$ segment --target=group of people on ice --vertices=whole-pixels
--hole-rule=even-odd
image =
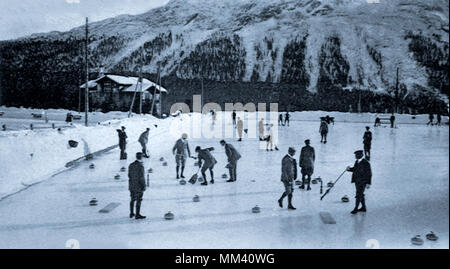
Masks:
[[[201,173],[203,181],[200,185],[207,186],[208,182],[206,173],[209,169],[210,178],[209,183],[214,185],[214,167],[218,163],[212,153],[214,149],[213,147],[205,148],[198,146],[195,149],[196,157],[192,156],[188,141],[188,135],[183,133],[181,137],[176,141],[172,149],[176,165],[176,179],[185,178],[184,173],[185,168],[188,158],[196,159],[198,168]],[[354,214],[367,211],[364,196],[364,190],[370,187],[372,174],[369,161],[372,138],[372,134],[368,125],[363,137],[364,150],[358,150],[354,152],[356,161],[353,167],[347,167],[346,171],[352,172],[352,183],[355,183],[356,194],[355,197],[355,208],[350,212]],[[143,194],[146,189],[145,176],[145,171],[143,163],[143,158],[150,158],[147,149],[148,137],[150,128],[147,128],[140,136],[138,140],[142,147],[142,152],[136,153],[136,161],[130,164],[128,170],[130,199],[130,218],[142,219],[145,218],[140,212]],[[289,210],[295,210],[292,201],[295,182],[297,179],[297,162],[295,158],[296,151],[294,147],[289,147],[288,152],[282,159],[281,164],[281,181],[284,187],[284,191],[278,202],[279,207],[283,207],[284,198],[287,197]],[[301,179],[299,189],[311,190],[311,186],[312,176],[314,172],[314,164],[316,159],[315,150],[311,145],[310,139],[306,139],[300,153],[298,165],[301,169]],[[220,144],[224,147],[227,158],[227,163],[226,167],[229,171],[229,178],[226,182],[235,182],[237,179],[237,164],[239,159],[241,159],[241,155],[232,144],[228,143],[224,140],[220,140]],[[264,126],[264,119],[260,119],[258,123],[259,127],[259,139],[262,141],[267,141],[267,150],[272,150],[273,145],[278,150],[277,146],[274,145],[273,128],[273,124],[268,125],[268,134],[266,134]],[[120,152],[120,159],[126,159],[126,141],[127,137],[124,126],[118,131]],[[327,140],[328,126],[326,119],[322,119],[319,130],[321,137],[321,142],[325,144]],[[236,127],[238,131],[244,127],[241,119],[237,116]],[[235,119],[235,112],[233,111],[233,119]],[[242,136],[240,136],[238,141],[242,141]]]

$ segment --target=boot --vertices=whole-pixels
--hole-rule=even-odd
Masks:
[[[364,198],[361,202],[362,207],[358,209],[358,212],[366,212],[367,210],[366,209],[365,200]]]
[[[206,180],[202,183],[200,184],[204,186],[205,186],[209,185],[208,184]]]
[[[234,180],[230,178],[230,179],[225,182],[234,182]]]
[[[181,178],[185,179],[184,178],[186,177],[182,174],[184,174],[184,168],[186,167],[182,166],[181,169]]]
[[[358,209],[360,202],[360,201],[361,200],[357,199],[356,198],[355,207],[351,212],[351,214],[356,214],[358,213]]]
[[[302,185],[298,188],[300,189],[304,189],[305,188],[303,182]]]
[[[210,183],[213,184],[214,184],[214,179],[210,180]]]
[[[176,166],[176,178],[179,179],[180,178],[179,175],[179,171],[178,173],[179,169],[179,166]]]
[[[136,205],[136,214],[135,219],[145,219],[146,217],[147,216],[142,216],[140,213],[140,209],[141,205],[139,201]]]
[[[310,191],[311,189],[311,188],[308,184],[307,191]]]
[[[288,207],[288,209],[291,210],[296,210],[296,209],[292,204],[292,199],[293,195],[291,194],[289,194],[288,197],[288,204],[289,202]]]
[[[278,201],[279,206],[282,208],[283,208],[283,200],[286,196],[286,192],[285,194],[284,192]]]
[[[135,216],[134,211],[134,201],[131,201],[130,204],[130,216],[129,214],[130,218],[133,218]]]

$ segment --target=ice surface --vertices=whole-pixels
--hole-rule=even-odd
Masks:
[[[320,176],[326,183],[335,179],[346,167],[354,163],[353,150],[361,149],[365,123],[340,121],[338,116],[335,125],[331,125],[327,145],[319,143],[319,121],[301,121],[303,113],[295,113],[290,127],[279,127],[279,151],[269,152],[260,149],[260,143],[255,139],[246,139],[242,142],[227,138],[243,155],[238,164],[238,182],[227,184],[221,176],[225,171],[226,156],[217,139],[190,139],[191,151],[196,145],[215,147],[214,155],[218,161],[215,170],[216,184],[207,186],[193,185],[180,185],[175,178],[175,165],[171,150],[176,139],[167,132],[161,132],[150,139],[151,160],[145,160],[145,166],[154,170],[150,177],[150,187],[144,196],[142,212],[148,219],[141,221],[127,218],[129,197],[126,174],[119,170],[133,160],[133,154],[141,148],[132,139],[128,146],[129,161],[119,161],[119,151],[115,150],[93,160],[97,168],[89,169],[90,162],[85,162],[77,168],[69,170],[0,202],[0,248],[65,248],[67,240],[77,239],[81,248],[364,248],[375,239],[381,248],[449,248],[449,127],[431,127],[415,124],[401,124],[395,129],[381,127],[373,130],[372,158],[373,182],[372,188],[366,192],[368,213],[349,214],[354,205],[354,187],[350,182],[351,173],[346,173],[330,193],[320,202],[319,185],[312,185],[312,191],[308,192],[295,189],[293,203],[297,211],[278,208],[277,200],[284,190],[280,180],[280,163],[289,146],[294,146],[298,153],[305,139],[309,138],[316,151],[316,164],[314,177]],[[426,241],[423,246],[411,246],[410,239],[417,234],[425,235],[432,230],[440,237],[437,242]],[[338,222],[334,225],[324,225],[318,216],[321,211],[329,211]],[[119,207],[107,214],[99,214],[98,210],[112,202],[122,203]],[[185,173],[188,178],[197,170],[189,159]],[[167,222],[163,215],[169,211],[174,212],[175,219]],[[89,201],[95,197],[99,201],[97,207],[89,207]],[[262,209],[260,214],[252,214],[252,209],[256,204]],[[350,196],[350,203],[342,203],[340,198],[345,195]],[[170,164],[166,167],[162,166],[159,157],[164,157]],[[201,202],[195,204],[191,199],[198,194]],[[117,173],[121,173],[121,181],[113,178]],[[210,122],[206,115],[203,122]],[[308,118],[315,120],[316,114]],[[116,139],[115,131],[110,135]],[[135,137],[139,133],[129,133]]]

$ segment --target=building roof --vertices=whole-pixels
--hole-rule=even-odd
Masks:
[[[125,87],[124,92],[134,92],[136,89],[136,85],[138,82],[139,78],[137,77],[131,77],[115,75],[111,75],[107,74],[109,75],[104,75],[94,80],[92,80],[88,82],[88,86],[89,88],[93,88],[97,86],[99,80],[106,78],[108,78],[119,84],[129,87]],[[167,90],[161,86],[147,79],[143,78],[142,83],[143,81],[142,90],[145,91],[152,87],[156,87],[157,90],[161,92],[167,93]],[[85,83],[80,86],[80,88],[85,88]],[[139,88],[138,91],[140,90]]]

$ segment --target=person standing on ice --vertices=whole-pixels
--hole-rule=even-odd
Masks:
[[[121,129],[117,129],[119,140],[120,156],[120,160],[124,160],[127,159],[126,152],[126,143],[127,135],[125,131],[126,128],[123,126],[122,125]]]
[[[259,132],[259,139],[260,141],[264,141],[265,140],[264,127],[264,119],[260,119],[259,124],[258,122]]]
[[[290,115],[288,111],[285,113],[284,124],[284,125],[288,124],[287,125],[289,128],[290,120]]]
[[[283,116],[280,112],[278,122],[279,127],[280,126],[284,126],[283,120]]]
[[[319,132],[321,135],[321,143],[322,143],[326,144],[327,142],[328,126],[328,125],[324,119],[322,119],[321,122],[319,130]]]
[[[294,182],[297,177],[297,166],[296,161],[294,157],[295,153],[295,148],[290,147],[286,156],[282,159],[282,163],[281,180],[284,186],[285,190],[284,192],[278,201],[279,206],[283,209],[283,201],[286,196],[288,197],[288,209],[293,210],[297,209],[292,205],[292,200],[294,188]]]
[[[229,174],[230,176],[229,180],[226,181],[228,182],[235,182],[237,179],[237,162],[241,157],[240,153],[238,152],[232,144],[228,144],[225,140],[221,140],[220,143],[225,148],[225,152],[227,156],[228,162],[227,166],[229,170]]]
[[[429,123],[428,121],[427,126],[431,124],[432,127],[433,125],[434,116],[431,112],[429,115]]]
[[[236,112],[237,111],[233,110],[232,115],[233,126],[236,128]]]
[[[363,150],[358,150],[354,152],[356,161],[353,167],[347,167],[347,171],[352,172],[352,178],[351,182],[355,184],[356,192],[355,199],[356,199],[355,203],[355,207],[351,213],[351,214],[355,214],[359,212],[367,212],[364,194],[365,188],[370,189],[372,175],[370,162],[363,158],[364,154],[363,155]],[[359,206],[361,203],[362,207],[360,209]]]
[[[441,116],[439,112],[437,115],[437,125],[440,126],[441,126]]]
[[[370,154],[372,138],[372,134],[369,126],[366,126],[366,130],[363,137],[364,153],[366,159],[369,160],[370,160]]]
[[[145,177],[145,171],[142,159],[143,155],[140,151],[136,155],[136,161],[130,164],[128,170],[129,184],[130,198],[131,196],[130,207],[130,218],[141,219],[145,219],[147,216],[141,216],[140,211],[143,194],[146,190]],[[134,212],[134,208],[136,202],[136,215]]]
[[[241,140],[242,142],[243,130],[243,122],[241,118],[239,116],[237,122],[237,128],[239,140],[238,138],[239,143]]]
[[[212,123],[214,126],[216,119],[216,117],[217,115],[215,110],[211,110],[212,119]]]
[[[391,126],[390,128],[394,128],[395,126],[395,117],[393,113],[390,118],[390,122]]]
[[[149,158],[149,156],[147,152],[147,147],[148,139],[150,128],[147,128],[140,136],[138,140],[138,141],[141,145],[142,149],[142,152],[145,158]]]
[[[273,148],[278,151],[279,150],[277,146],[276,139],[274,136],[273,130],[274,126],[275,125],[271,124],[268,127],[268,136],[266,138],[267,142],[266,147],[266,151],[273,151]]]
[[[185,132],[181,138],[177,140],[172,150],[173,154],[175,155],[176,165],[176,177],[177,179],[181,178],[185,178],[183,174],[184,173],[185,165],[187,158],[187,157],[191,157],[191,155],[189,145],[187,140],[188,136]],[[181,174],[179,174],[179,170],[181,166]]]
[[[200,185],[208,185],[205,172],[209,169],[210,171],[211,180],[210,183],[214,185],[214,174],[213,169],[217,161],[212,155],[211,153],[214,149],[213,147],[202,149],[198,146],[197,146],[195,150],[195,151],[198,155],[198,167],[202,167],[201,172],[204,182]]]
[[[307,190],[308,191],[312,189],[310,187],[311,177],[314,171],[315,153],[315,152],[314,148],[310,146],[310,140],[308,139],[304,141],[305,145],[301,150],[299,165],[301,167],[302,179],[302,185],[298,188],[303,189],[304,189],[306,184],[308,185]]]

